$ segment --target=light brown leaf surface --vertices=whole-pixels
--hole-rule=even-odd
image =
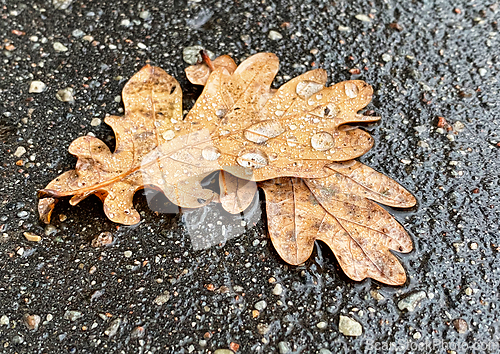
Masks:
[[[257,192],[257,183],[253,181],[245,180],[234,176],[227,172],[221,171],[219,176],[220,196],[220,201],[224,209],[231,214],[238,214],[244,211],[252,202]]]
[[[132,204],[134,193],[146,185],[162,191],[176,205],[192,208],[202,206],[218,197],[200,186],[203,178],[212,172],[223,169],[239,178],[257,181],[284,176],[316,178],[327,176],[333,172],[323,167],[331,162],[348,160],[367,152],[374,142],[368,134],[358,129],[342,129],[339,125],[348,122],[377,120],[377,117],[365,117],[355,113],[371,100],[372,88],[361,81],[348,81],[325,89],[326,73],[322,70],[313,70],[292,80],[276,91],[270,88],[278,69],[278,59],[274,54],[261,53],[251,56],[235,68],[232,59],[226,56],[216,59],[210,70],[203,92],[186,118],[182,121],[181,90],[176,80],[159,68],[146,66],[126,84],[123,93],[126,114],[122,117],[112,116],[104,119],[115,131],[117,144],[113,154],[101,140],[90,136],[80,137],[71,144],[69,151],[79,158],[75,170],[58,178],[40,192],[39,212],[44,222],[49,222],[52,209],[57,198],[72,196],[71,203],[75,204],[94,193],[103,200],[105,213],[113,221],[125,224],[135,224],[141,219]],[[197,78],[203,84],[205,78]]]
[[[70,203],[74,205],[92,194],[97,194],[104,204],[104,210],[108,218],[115,222],[125,224],[134,224],[140,221],[140,216],[131,204],[136,191],[148,185],[160,190],[174,203],[187,207],[196,207],[207,204],[214,198],[214,193],[201,187],[198,176],[219,169],[218,164],[213,161],[207,161],[200,156],[203,149],[211,146],[208,136],[204,136],[202,131],[173,140],[175,127],[172,119],[182,117],[182,95],[180,86],[176,80],[162,70],[148,65],[139,72],[124,86],[123,97],[126,113],[123,117],[112,116],[106,117],[105,122],[113,128],[117,143],[115,151],[111,152],[105,143],[93,136],[84,136],[77,139],[70,145],[69,152],[78,157],[76,169],[65,173],[54,180],[45,189],[40,191],[39,213],[43,221],[50,222],[51,213],[57,198],[72,196]],[[197,179],[191,179],[187,173],[180,178],[176,178],[166,175],[168,169],[182,173],[189,169],[196,169]],[[197,155],[192,157],[188,148],[191,147],[189,139],[200,141],[195,148]]]
[[[242,62],[232,74],[225,68],[215,65],[206,82],[205,88],[193,108],[186,117],[185,121],[198,129],[205,128],[212,134],[214,145],[223,152],[220,162],[226,170],[239,177],[249,179],[248,169],[252,169],[252,179],[258,181],[281,176],[296,176],[314,178],[327,176],[328,172],[323,169],[327,161],[346,161],[362,155],[372,147],[373,141],[370,135],[359,129],[343,129],[338,126],[350,122],[364,122],[377,121],[379,117],[364,116],[357,114],[358,110],[364,107],[370,102],[372,95],[372,88],[362,81],[347,81],[325,88],[326,72],[321,69],[313,70],[297,77],[280,87],[277,91],[271,90],[270,86],[278,70],[278,60],[275,55],[268,53],[259,53]]]
[[[397,259],[389,250],[395,250],[401,252],[409,252],[412,248],[411,240],[400,224],[386,211],[375,203],[348,190],[339,189],[329,177],[321,179],[280,178],[259,183],[266,195],[266,204],[270,237],[278,253],[289,264],[300,264],[309,258],[315,240],[321,240],[331,248],[345,273],[352,279],[359,281],[369,277],[387,284],[400,285],[406,281],[406,276],[403,268]],[[398,186],[397,191],[409,194],[394,181],[380,174],[378,183]],[[357,166],[361,169],[367,166]]]

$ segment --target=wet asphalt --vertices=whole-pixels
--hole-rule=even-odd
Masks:
[[[499,31],[499,2],[479,0],[465,1],[226,1],[14,1],[0,0],[0,155],[0,353],[212,353],[221,349],[238,349],[237,353],[498,353],[500,344],[500,254],[500,188]],[[323,244],[317,244],[312,257],[300,267],[286,266],[268,241],[262,192],[247,214],[248,220],[226,215],[217,206],[176,215],[163,213],[169,202],[158,195],[150,206],[144,193],[138,193],[134,201],[144,220],[131,228],[108,222],[96,197],[89,198],[72,208],[65,200],[57,205],[51,227],[38,221],[36,192],[60,173],[74,167],[75,159],[66,150],[75,138],[90,133],[114,147],[114,134],[103,122],[105,115],[121,115],[124,110],[119,98],[124,83],[147,62],[161,67],[182,83],[185,108],[191,107],[201,89],[188,84],[184,74],[183,48],[199,44],[217,54],[231,54],[237,62],[259,51],[275,52],[282,62],[274,86],[317,66],[328,71],[331,83],[360,78],[375,87],[374,101],[366,108],[383,117],[379,123],[362,127],[375,137],[375,147],[359,160],[398,181],[416,196],[419,204],[411,210],[388,210],[404,225],[414,241],[414,252],[399,256],[409,278],[403,287],[389,287],[371,280],[353,282],[342,273],[332,252]],[[206,234],[217,244],[205,250],[195,246],[190,225],[201,220],[211,227]],[[338,331],[340,315],[356,320],[363,328],[362,336],[348,337]],[[56,96],[60,89],[73,88],[74,102],[62,102]],[[222,225],[242,233],[226,242],[220,240]],[[103,233],[113,241],[108,245],[94,248],[90,240]],[[43,93],[28,92],[32,80],[46,84]],[[26,231],[43,237],[38,243],[26,240]]]

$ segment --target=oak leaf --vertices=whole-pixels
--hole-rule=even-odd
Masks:
[[[331,248],[345,273],[352,279],[359,281],[369,277],[390,285],[402,285],[406,280],[405,270],[390,250],[406,253],[412,250],[411,240],[401,225],[394,220],[390,214],[372,201],[394,207],[405,208],[412,207],[416,202],[415,198],[395,181],[354,160],[342,163],[331,164],[326,168],[331,172],[329,177],[317,179],[304,179],[283,177],[258,183],[265,193],[269,235],[278,253],[287,263],[294,265],[301,264],[311,256],[314,240],[321,240]],[[209,65],[202,63],[187,68],[186,73],[191,83],[203,85],[208,81],[209,74],[222,62],[219,58]],[[193,76],[193,72],[203,72],[203,81]],[[235,184],[239,178],[234,178]]]
[[[315,240],[322,240],[332,248],[346,274],[356,280],[371,277],[390,284],[401,284],[405,278],[404,270],[389,249],[407,252],[411,249],[411,241],[400,225],[383,209],[369,199],[392,206],[407,207],[414,204],[414,198],[395,182],[352,160],[368,151],[373,146],[373,139],[362,130],[345,124],[376,121],[380,118],[356,113],[371,101],[372,88],[361,80],[348,81],[325,87],[327,76],[323,69],[312,70],[291,80],[276,90],[270,88],[278,69],[278,58],[269,52],[252,55],[238,66],[227,55],[187,68],[186,74],[193,83],[204,85],[204,90],[187,116],[183,120],[180,87],[176,80],[162,70],[148,65],[130,79],[123,91],[126,116],[104,119],[115,131],[117,144],[114,153],[98,138],[86,136],[74,141],[68,150],[78,158],[76,169],[64,173],[40,191],[39,212],[43,221],[50,222],[51,213],[58,198],[71,196],[70,204],[74,205],[91,194],[97,195],[103,202],[105,212],[110,220],[124,224],[135,224],[141,219],[131,203],[135,192],[146,186],[160,190],[176,205],[190,208],[201,207],[212,201],[220,202],[229,213],[238,213],[246,209],[256,195],[258,181],[266,194],[270,235],[278,253],[288,263],[299,264],[308,258]],[[220,196],[211,190],[202,188],[202,180],[215,171],[219,171]]]
[[[334,161],[343,161],[359,156],[371,148],[373,141],[368,134],[358,129],[351,130],[339,129],[339,125],[347,122],[372,121],[379,118],[359,115],[355,112],[371,100],[372,88],[362,81],[351,81],[324,88],[326,73],[322,70],[313,70],[290,81],[276,91],[271,90],[271,84],[278,70],[278,58],[272,53],[259,53],[245,60],[235,70],[228,56],[211,72],[201,95],[185,119],[182,119],[181,90],[177,81],[159,68],[146,66],[125,85],[123,96],[126,114],[122,117],[111,116],[104,120],[115,130],[117,145],[113,154],[101,140],[90,136],[81,137],[74,141],[68,150],[78,158],[75,170],[64,173],[39,192],[39,212],[44,222],[49,222],[51,213],[57,198],[72,196],[70,203],[74,205],[94,193],[103,201],[105,214],[113,221],[124,224],[136,224],[141,218],[131,203],[135,192],[147,185],[162,191],[174,203],[182,207],[200,207],[217,198],[213,191],[202,188],[201,181],[212,172],[223,169],[237,177],[257,181],[283,176],[323,177],[328,175],[325,165]]]
[[[372,201],[401,208],[414,206],[415,201],[414,197],[393,180],[356,161],[345,162],[328,167],[335,173],[326,178],[312,179],[281,178],[259,183],[265,192],[269,232],[272,242],[278,253],[288,264],[301,264],[309,258],[315,240],[323,241],[331,248],[344,272],[352,279],[360,281],[367,277],[392,285],[401,285],[407,280],[403,267],[389,249],[404,253],[410,252],[412,248],[411,240],[403,228],[388,212]]]

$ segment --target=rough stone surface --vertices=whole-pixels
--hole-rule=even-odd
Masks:
[[[368,338],[380,343],[412,343],[439,340],[449,343],[499,343],[500,225],[500,133],[499,98],[500,45],[498,1],[469,0],[385,1],[240,1],[218,0],[196,1],[3,1],[1,5],[0,98],[0,319],[10,324],[0,326],[1,353],[188,353],[188,347],[205,354],[238,342],[240,353],[278,353],[278,343],[285,340],[295,353],[316,353],[324,347],[334,353],[374,353],[366,345]],[[66,198],[56,205],[50,230],[38,222],[36,192],[61,172],[75,167],[75,158],[67,152],[71,141],[90,132],[114,149],[115,143],[111,129],[104,122],[105,115],[123,115],[123,102],[115,100],[127,79],[147,63],[159,66],[178,79],[184,91],[184,109],[189,109],[202,89],[187,83],[184,73],[183,48],[199,44],[217,55],[231,53],[237,62],[256,52],[272,51],[282,60],[274,88],[307,70],[321,67],[328,71],[330,83],[359,78],[374,86],[374,100],[367,108],[383,118],[379,123],[362,127],[374,136],[376,146],[359,160],[395,179],[416,195],[419,205],[408,211],[389,209],[410,233],[416,249],[410,254],[398,254],[408,274],[407,284],[396,288],[370,281],[352,282],[343,274],[332,252],[320,241],[306,263],[295,268],[282,262],[268,239],[265,221],[248,223],[245,234],[194,252],[185,217],[152,211],[143,192],[139,192],[134,201],[144,220],[140,225],[119,227],[105,218],[100,200],[91,196],[72,208]],[[224,215],[217,207],[190,212],[190,221],[203,219],[215,226],[206,237],[218,238],[221,227],[240,227],[241,217]],[[364,329],[360,337],[346,337],[336,330],[339,314],[355,317]],[[412,312],[399,310],[398,302],[407,294],[422,290],[429,296]],[[101,248],[90,247],[91,239],[103,232],[113,233],[113,243]],[[58,101],[56,91],[68,87],[75,88],[74,104]],[[42,320],[36,332],[23,325],[23,314],[37,314]],[[28,92],[31,81],[42,80],[48,89],[38,94]],[[269,306],[255,318],[251,317],[254,304],[265,298]],[[458,333],[451,321],[461,317],[469,326],[466,334]],[[111,339],[103,333],[117,317],[123,321]],[[85,316],[74,322],[64,319],[64,312],[77,309]],[[153,299],[169,290],[171,300],[158,307]],[[272,276],[286,289],[279,297],[273,294]],[[38,244],[25,240],[24,231],[44,236]],[[144,338],[131,339],[132,332],[138,325],[146,329]],[[172,207],[164,198],[156,197],[157,209]],[[284,36],[279,42],[268,38],[271,29]],[[67,52],[55,52],[53,42],[63,43]],[[20,159],[13,154],[20,145],[27,150]],[[369,294],[374,288],[385,298],[379,301]],[[315,327],[320,320],[330,323],[325,331]],[[369,15],[370,23],[356,19],[357,14]],[[439,117],[444,117],[449,126],[438,128]],[[253,210],[265,213],[265,205],[257,203]],[[56,10],[54,4],[68,4],[68,8]],[[102,120],[101,125],[91,126],[94,117]],[[123,257],[126,250],[132,250],[131,258]],[[498,353],[492,346],[483,352]],[[13,30],[24,31],[25,35],[14,35]],[[383,53],[393,58],[385,63]],[[474,242],[479,246],[473,250],[468,246]],[[44,324],[49,313],[54,317]]]
[[[415,311],[415,310],[421,301],[427,297],[427,294],[423,291],[420,291],[413,293],[404,297],[403,299],[398,302],[398,307],[401,311],[406,310],[410,311],[411,312]]]
[[[345,335],[346,336],[358,336],[362,335],[363,330],[361,324],[355,320],[351,318],[346,316],[340,315],[339,318],[339,332]]]
[[[39,81],[35,80],[30,83],[29,91],[27,92],[32,93],[40,93],[44,92],[46,88],[46,84],[41,81]]]

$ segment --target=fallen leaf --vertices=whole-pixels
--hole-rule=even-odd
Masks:
[[[394,181],[355,161],[356,169],[371,170],[374,175],[370,178],[376,181],[369,187],[370,181],[351,176],[345,176],[341,172],[349,173],[349,168],[337,168],[337,173],[327,178],[311,179],[280,178],[259,183],[266,195],[266,208],[268,220],[268,228],[272,242],[280,256],[288,263],[294,265],[301,264],[311,256],[315,239],[322,241],[331,248],[344,272],[352,279],[359,281],[369,277],[387,284],[400,285],[406,281],[405,271],[390,249],[405,253],[410,252],[412,248],[411,240],[401,225],[385,210],[367,198],[372,198],[379,202],[389,202],[395,205],[408,207],[415,203],[414,198]],[[383,194],[376,187],[385,183],[394,187]],[[354,185],[353,189],[345,189],[345,180]]]
[[[72,196],[70,204],[74,205],[94,193],[104,202],[104,210],[109,219],[115,222],[125,224],[134,224],[140,221],[140,216],[133,207],[132,202],[135,192],[143,187],[146,183],[162,191],[174,203],[187,207],[196,207],[209,203],[214,196],[213,192],[202,188],[200,184],[190,180],[188,176],[179,183],[168,183],[163,176],[164,168],[182,171],[184,154],[189,152],[183,149],[196,134],[186,135],[174,140],[175,132],[173,120],[182,118],[181,90],[177,81],[160,69],[147,65],[126,84],[122,94],[126,112],[125,117],[109,116],[104,121],[114,129],[117,143],[115,151],[111,153],[108,147],[100,140],[91,136],[80,137],[70,145],[69,152],[78,157],[76,169],[66,172],[48,184],[46,188],[40,191],[39,212],[43,221],[48,223],[57,198]],[[212,171],[218,168],[215,164],[203,160],[202,171]],[[161,158],[169,160],[163,169]],[[199,143],[197,147],[202,149],[204,145]],[[188,157],[190,164],[194,160]]]
[[[201,187],[201,180],[214,171],[224,170],[240,178],[257,181],[283,176],[293,176],[313,178],[328,176],[328,171],[323,168],[327,163],[352,159],[369,150],[373,143],[372,138],[360,129],[343,129],[338,126],[348,122],[374,121],[380,118],[360,115],[355,112],[369,103],[372,92],[371,87],[362,81],[349,81],[325,88],[326,71],[314,70],[290,81],[275,92],[270,87],[278,68],[278,58],[272,53],[259,53],[245,60],[231,73],[226,65],[213,67],[201,95],[186,118],[182,121],[181,90],[176,80],[160,69],[147,65],[124,86],[123,99],[126,113],[124,117],[111,116],[104,119],[115,131],[117,144],[113,154],[101,140],[91,136],[80,137],[70,145],[69,152],[79,158],[75,170],[64,173],[39,192],[39,212],[43,221],[48,222],[57,198],[72,196],[70,203],[74,205],[94,193],[103,201],[105,214],[112,221],[130,225],[141,221],[131,202],[136,191],[146,186],[160,190],[174,203],[182,207],[196,208],[218,198],[213,191]],[[225,58],[220,63],[228,63],[231,59]]]
[[[404,208],[413,206],[416,202],[415,198],[395,181],[354,160],[331,164],[326,167],[330,176],[318,179],[279,178],[258,183],[265,193],[269,232],[272,242],[280,256],[288,263],[294,265],[303,263],[310,257],[315,240],[322,240],[332,249],[345,273],[351,278],[359,281],[369,277],[388,284],[401,285],[406,281],[406,275],[400,263],[389,249],[401,252],[410,252],[412,248],[411,240],[400,224],[395,221],[390,214],[371,200],[390,206]],[[282,128],[273,120],[269,120],[253,129],[247,129],[246,133],[256,134],[256,138],[264,141]],[[324,83],[327,77],[321,77],[314,81],[310,81],[301,88],[305,92],[315,91],[315,83]],[[210,72],[216,69],[216,63],[211,69],[205,64],[205,70]],[[237,189],[237,183],[240,179],[233,177],[233,186]],[[198,71],[204,64],[197,64]],[[232,195],[238,195],[237,190]]]
[[[256,181],[266,194],[269,234],[279,255],[290,264],[302,264],[311,254],[315,240],[323,241],[331,248],[345,273],[355,281],[369,277],[394,286],[406,281],[404,269],[390,250],[409,252],[412,247],[411,240],[400,224],[376,202],[396,207],[412,207],[415,203],[414,197],[393,180],[353,160],[373,147],[373,139],[363,130],[346,124],[377,121],[379,117],[357,114],[371,101],[372,88],[363,81],[352,80],[325,87],[327,76],[324,70],[318,69],[307,72],[291,80],[276,90],[270,88],[278,69],[278,59],[271,53],[260,53],[252,56],[237,66],[229,56],[222,56],[212,62],[203,55],[205,62],[186,68],[186,75],[192,83],[206,86],[186,118],[182,119],[181,92],[178,82],[159,68],[146,66],[126,84],[123,94],[126,115],[122,117],[109,116],[104,120],[115,130],[117,146],[113,154],[101,140],[89,136],[81,137],[73,142],[68,150],[79,158],[75,170],[65,172],[40,191],[39,211],[42,219],[48,223],[57,198],[72,196],[70,203],[74,205],[94,193],[103,201],[105,214],[113,221],[124,224],[135,224],[141,219],[132,204],[134,192],[146,186],[160,190],[174,203],[182,207],[201,207],[212,201],[221,202],[224,209],[233,214],[241,213],[250,205],[257,191]],[[219,171],[220,196],[201,186],[202,180],[215,171]]]

